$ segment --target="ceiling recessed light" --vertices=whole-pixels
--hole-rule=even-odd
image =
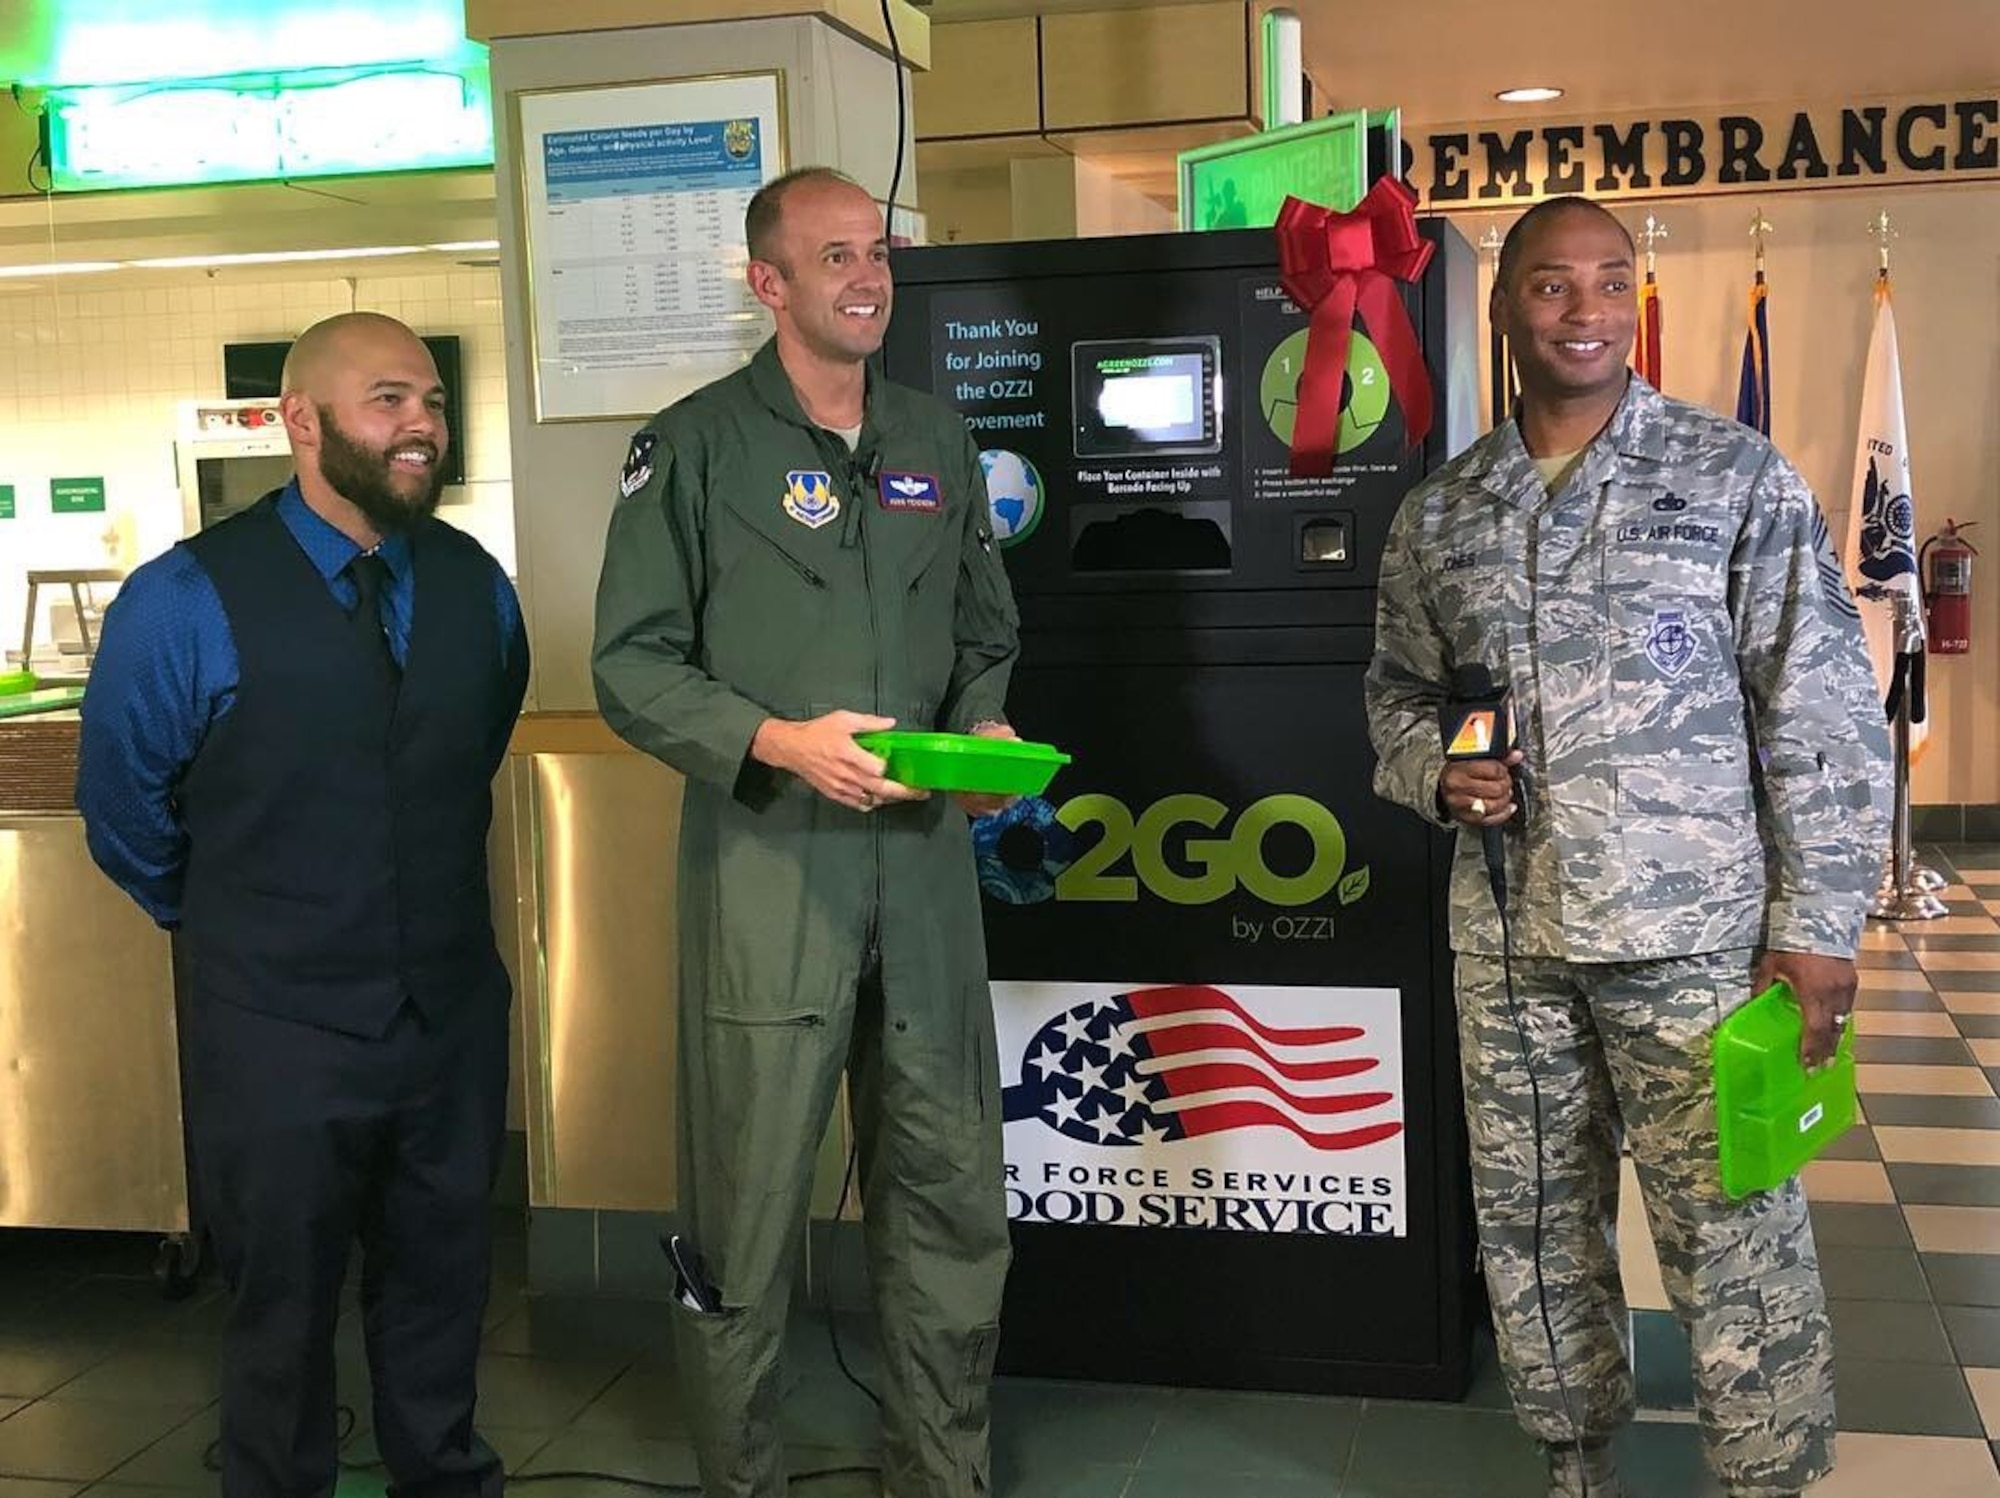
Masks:
[[[1547,102],[1562,97],[1564,90],[1558,87],[1544,85],[1512,88],[1500,91],[1495,96],[1500,102],[1513,103],[1534,103]]]
[[[63,262],[20,265],[0,266],[0,278],[30,278],[48,275],[68,275],[94,273],[120,269],[121,262]]]

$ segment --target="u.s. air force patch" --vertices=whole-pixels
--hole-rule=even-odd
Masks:
[[[786,476],[786,488],[782,501],[783,509],[793,520],[810,529],[817,529],[837,518],[841,504],[831,488],[830,475],[824,471],[789,471]]]
[[[653,474],[652,455],[657,442],[656,433],[643,430],[633,436],[621,473],[620,490],[622,497],[629,498],[640,490]]]

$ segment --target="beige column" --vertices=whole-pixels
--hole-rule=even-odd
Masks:
[[[781,72],[786,114],[785,167],[825,163],[850,173],[879,199],[887,196],[896,149],[897,89],[929,59],[929,22],[904,0],[891,0],[905,70],[896,76],[876,0],[567,0],[465,0],[467,35],[490,46],[496,125],[496,177],[519,579],[536,666],[529,707],[542,711],[582,711],[594,708],[588,663],[592,601],[605,530],[626,445],[638,422],[623,418],[556,423],[535,420],[529,329],[532,310],[524,270],[521,188],[513,107],[520,92],[767,70]],[[703,381],[666,372],[648,401],[656,409],[670,404]],[[915,205],[915,156],[906,126],[899,206]]]

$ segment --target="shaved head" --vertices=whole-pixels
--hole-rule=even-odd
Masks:
[[[281,394],[300,393],[320,401],[337,373],[365,356],[402,343],[422,345],[416,334],[400,321],[381,313],[358,311],[333,316],[310,326],[294,343],[286,356],[281,377]]]

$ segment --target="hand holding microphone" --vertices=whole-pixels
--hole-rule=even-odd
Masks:
[[[1517,813],[1510,767],[1522,763],[1523,754],[1517,748],[1504,760],[1493,759],[1447,763],[1440,777],[1439,795],[1447,814],[1464,825],[1481,830],[1501,827]]]
[[[1446,762],[1440,774],[1437,794],[1443,808],[1458,822],[1481,832],[1484,859],[1496,902],[1504,916],[1506,909],[1506,870],[1500,828],[1516,814],[1517,802],[1512,768],[1521,763],[1509,689],[1496,684],[1486,666],[1472,663],[1454,670],[1449,698],[1439,707],[1440,735]]]

